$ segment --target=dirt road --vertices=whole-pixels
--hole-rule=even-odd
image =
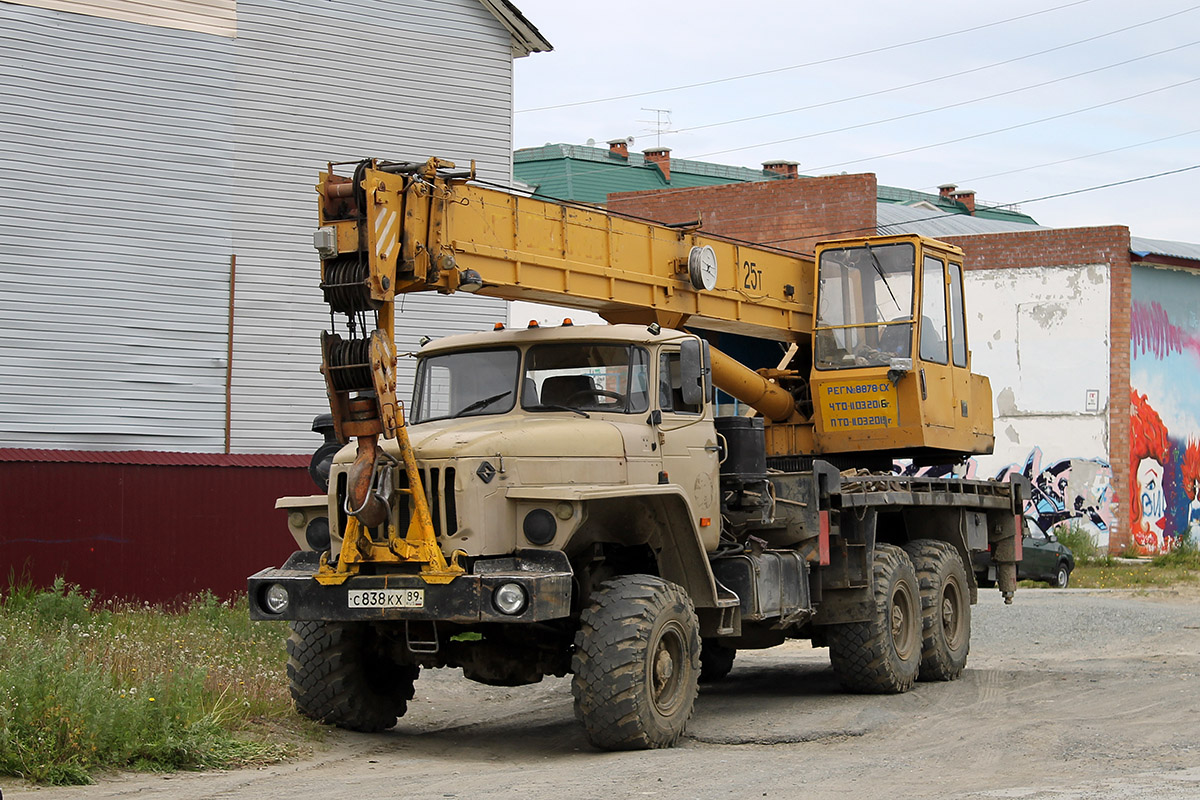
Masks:
[[[452,672],[424,672],[409,714],[392,732],[371,736],[336,734],[327,748],[308,759],[258,770],[161,776],[122,776],[91,787],[40,789],[4,784],[5,800],[93,800],[131,797],[284,799],[308,796],[378,798],[524,798],[534,800],[638,798],[1020,798],[1024,800],[1194,800],[1200,797],[1200,592],[1156,592],[1141,596],[1116,592],[1026,590],[1008,608],[990,591],[975,608],[971,657],[963,677],[954,683],[922,683],[905,696],[868,697],[839,694],[824,651],[799,643],[761,652],[740,652],[733,673],[720,684],[703,688],[686,740],[675,750],[603,754],[590,749],[572,716],[569,679],[549,679],[533,687],[505,691],[471,684]]]

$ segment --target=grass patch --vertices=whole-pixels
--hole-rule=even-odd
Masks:
[[[1200,581],[1200,555],[1194,552],[1190,554],[1169,553],[1147,560],[1137,560],[1108,557],[1098,557],[1077,565],[1071,574],[1070,585],[1074,588],[1134,589],[1141,588],[1164,588],[1186,584],[1194,584]],[[1019,586],[1027,588],[1045,588],[1050,584],[1036,581],[1020,581]]]
[[[205,593],[173,609],[126,603],[103,603],[58,579],[52,588],[39,590],[26,585],[12,585],[0,599],[0,773],[44,784],[87,784],[98,771],[120,769],[155,771],[235,767],[275,762],[298,753],[304,739],[315,735],[316,728],[293,711],[287,687],[284,625],[250,622],[245,601],[227,603]]]

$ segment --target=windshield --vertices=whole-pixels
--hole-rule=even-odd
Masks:
[[[648,410],[648,355],[645,349],[635,346],[578,342],[572,343],[536,345],[527,351],[521,401],[522,408],[530,410],[593,411],[609,411],[623,413],[640,413]]]
[[[444,418],[506,413],[515,405],[520,352],[514,348],[500,349],[456,352],[422,358],[418,365],[415,384],[412,420],[414,424]]]
[[[816,325],[816,366],[822,369],[890,365],[892,358],[911,358],[915,249],[911,243],[841,248],[822,252],[818,269],[818,309]]]

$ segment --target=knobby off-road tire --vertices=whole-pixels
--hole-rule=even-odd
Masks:
[[[604,582],[581,617],[581,627],[575,638],[572,687],[575,711],[592,745],[605,750],[627,750],[671,747],[677,742],[692,714],[698,690],[701,643],[693,604],[682,587],[653,576],[632,574]]]
[[[372,632],[367,625],[359,623],[293,622],[287,644],[288,660],[287,669],[292,697],[299,713],[317,721],[360,732],[377,732],[391,728],[407,709],[407,702],[413,698],[415,681],[419,674],[419,667],[412,665],[396,665],[371,647]]]
[[[873,565],[874,610],[870,619],[863,622],[842,623],[830,626],[827,636],[833,670],[843,687],[851,692],[883,694],[905,692],[912,688],[920,667],[921,644],[921,623],[919,593],[916,573],[909,557],[901,548],[886,544],[876,544]]]
[[[736,655],[736,649],[722,644],[714,639],[703,639],[701,649],[699,683],[712,683],[724,679],[730,672],[734,663]]]
[[[967,575],[958,551],[950,543],[934,540],[914,540],[904,547],[914,565],[918,580],[922,610],[922,639],[919,681],[949,681],[959,677],[967,662],[971,630],[971,610]]]

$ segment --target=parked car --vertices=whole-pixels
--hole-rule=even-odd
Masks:
[[[1056,588],[1067,588],[1075,565],[1075,559],[1071,550],[1061,543],[1053,533],[1044,532],[1033,519],[1025,518],[1026,527],[1022,540],[1022,559],[1017,566],[1017,580],[1047,581]],[[978,584],[982,587],[995,586],[996,570],[987,551],[977,555],[973,564]]]

